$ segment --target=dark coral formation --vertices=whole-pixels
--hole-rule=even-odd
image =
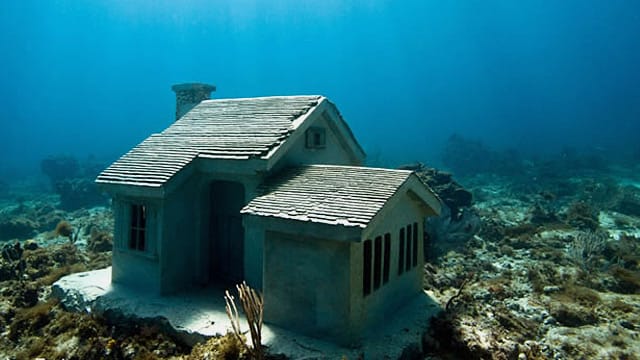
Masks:
[[[76,178],[72,179],[66,179],[56,182],[55,187],[56,192],[60,195],[60,205],[63,210],[72,210],[99,205],[104,205],[106,202],[106,198],[103,194],[99,192],[96,185],[92,179],[84,178]]]
[[[45,158],[41,162],[41,171],[49,178],[52,185],[55,186],[56,183],[62,180],[76,178],[80,173],[80,167],[78,161],[74,157],[66,156],[53,156]]]
[[[0,240],[7,240],[21,238],[27,238],[34,235],[39,226],[37,222],[31,219],[22,217],[10,218],[5,217],[0,220]]]
[[[90,237],[87,243],[87,246],[90,251],[97,252],[104,252],[111,251],[113,246],[113,238],[111,233],[104,231],[100,231],[95,227],[91,227]]]
[[[424,287],[442,304],[443,312],[432,321],[433,329],[424,339],[425,352],[437,356],[444,354],[457,358],[484,359],[601,358],[611,349],[617,358],[633,358],[637,350],[636,338],[640,287],[640,220],[635,214],[635,202],[639,193],[637,173],[623,169],[610,172],[602,163],[576,160],[577,154],[567,154],[569,160],[556,159],[552,164],[532,163],[522,175],[503,177],[492,174],[478,174],[463,179],[475,196],[473,207],[482,220],[482,227],[478,235],[468,239],[465,245],[431,260],[425,267]],[[470,283],[463,282],[470,272],[477,274]],[[549,176],[540,176],[551,169]]]
[[[572,202],[564,215],[566,223],[578,229],[596,231],[599,226],[599,221],[598,217],[599,211],[593,208],[590,204],[583,201],[575,201],[577,202]]]
[[[41,169],[48,177],[55,192],[60,195],[61,208],[65,210],[73,210],[85,207],[106,204],[106,198],[98,189],[94,181],[98,173],[104,166],[90,159],[86,162],[82,163],[78,162],[76,158],[65,156],[58,156],[56,157],[49,157],[41,161]]]
[[[626,215],[640,217],[640,189],[634,187],[626,186],[621,189],[620,194],[616,199],[616,202],[613,204],[612,209],[618,212],[622,213]]]
[[[523,171],[524,163],[521,157],[515,150],[499,151],[491,150],[480,141],[466,138],[458,134],[453,134],[446,142],[442,155],[443,164],[449,169],[459,176],[467,176],[482,173],[493,173],[503,175],[519,174]]]
[[[452,249],[463,245],[478,232],[481,226],[481,222],[475,211],[471,208],[472,202],[472,194],[455,181],[450,173],[427,167],[422,163],[400,166],[401,169],[415,171],[421,180],[430,186],[442,201],[442,210],[440,216],[428,218],[426,222],[426,228],[428,239],[425,243],[425,258],[432,259]]]
[[[472,194],[455,181],[450,173],[427,167],[424,164],[418,163],[417,164],[405,165],[401,166],[400,169],[416,171],[415,172],[420,178],[436,192],[442,201],[450,210],[450,215],[454,220],[458,219],[461,214],[461,210],[472,205]]]
[[[28,204],[22,204],[5,210],[0,212],[0,241],[4,240],[21,239],[28,239],[36,234],[44,231],[48,231],[54,228],[58,222],[62,220],[63,211],[57,210],[48,204],[37,202],[31,202]]]
[[[25,359],[37,358],[58,359],[64,358],[83,359],[123,359],[146,358],[168,358],[189,353],[189,348],[170,336],[162,329],[152,324],[119,322],[115,323],[91,314],[66,312],[55,300],[46,300],[49,286],[64,275],[75,272],[106,267],[110,262],[109,254],[82,251],[72,244],[53,245],[45,248],[16,242],[4,244],[0,263],[0,332],[7,333],[6,337],[0,338],[0,351],[10,358]]]

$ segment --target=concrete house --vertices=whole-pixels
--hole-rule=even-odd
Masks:
[[[324,96],[288,96],[208,100],[215,87],[203,84],[182,84],[172,87],[177,95],[176,121],[163,131],[150,136],[103,171],[95,181],[112,195],[115,221],[112,282],[151,292],[166,294],[203,286],[228,287],[243,280],[263,292],[265,321],[296,331],[345,343],[357,342],[369,325],[375,324],[421,291],[423,252],[423,218],[440,212],[439,198],[411,171],[361,167],[366,156],[335,106]]]

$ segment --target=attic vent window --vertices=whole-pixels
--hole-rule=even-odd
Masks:
[[[146,249],[146,219],[147,215],[146,206],[138,204],[131,204],[130,221],[130,227],[128,247],[132,250],[145,251]]]
[[[306,130],[306,148],[311,149],[324,149],[326,146],[326,133],[324,128],[318,127],[311,127]]]

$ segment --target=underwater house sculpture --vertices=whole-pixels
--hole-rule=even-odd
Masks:
[[[172,87],[177,95],[176,121],[163,131],[150,136],[103,171],[95,182],[112,195],[115,221],[112,282],[163,295],[200,286],[228,287],[243,280],[264,294],[264,320],[291,330],[348,344],[357,342],[368,327],[377,323],[422,290],[423,238],[423,218],[440,212],[439,198],[411,171],[362,167],[365,155],[337,108],[324,96],[287,96],[209,100],[209,94],[216,88],[203,84],[182,84]]]

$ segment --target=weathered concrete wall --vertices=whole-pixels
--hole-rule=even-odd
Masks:
[[[362,241],[351,246],[351,281],[354,285],[354,290],[351,295],[351,301],[353,305],[353,321],[363,329],[365,329],[384,321],[385,316],[389,316],[399,307],[403,305],[420,293],[422,288],[423,258],[423,225],[424,211],[404,193],[402,200],[391,209],[392,216],[385,216],[381,221],[366,229],[363,233]],[[363,270],[364,262],[363,255],[364,241],[370,238],[373,243],[376,236],[383,236],[383,253],[384,251],[384,236],[386,232],[390,234],[391,243],[390,250],[390,262],[389,281],[385,284],[381,284],[377,290],[372,289],[370,294],[365,296],[363,292]],[[398,274],[399,251],[399,237],[400,229],[416,222],[418,226],[418,244],[417,265],[409,270]],[[372,275],[374,263],[372,259],[371,263]],[[405,252],[406,250],[406,234],[405,236]]]
[[[209,283],[212,279],[211,269],[212,247],[209,228],[211,210],[216,204],[210,204],[210,185],[216,180],[240,182],[245,188],[245,199],[253,199],[257,187],[262,179],[262,174],[230,173],[208,173],[205,166],[204,173],[200,167],[162,199],[153,199],[142,197],[114,197],[114,214],[115,218],[113,264],[113,282],[141,288],[146,288],[155,293],[170,293]],[[128,243],[130,227],[130,206],[135,203],[144,203],[148,209],[146,242],[150,250],[143,252],[128,249]],[[245,246],[244,263],[244,272],[249,283],[258,288],[262,285],[262,240],[251,247]]]
[[[153,293],[160,293],[159,253],[158,238],[161,232],[160,227],[162,215],[162,209],[158,201],[142,198],[115,197],[113,201],[114,219],[115,226],[114,231],[114,245],[112,259],[112,279],[114,283],[145,289]],[[130,209],[133,204],[144,204],[147,210],[146,229],[146,251],[142,252],[128,248],[130,225]]]
[[[211,249],[209,242],[209,223],[211,207],[217,205],[209,203],[209,185],[215,181],[226,181],[237,182],[243,185],[245,193],[244,195],[245,203],[256,196],[256,190],[258,186],[262,181],[264,174],[255,173],[251,174],[241,174],[226,172],[225,173],[207,174],[202,174],[204,187],[202,198],[204,202],[202,212],[204,221],[201,227],[204,229],[200,244],[201,254],[199,262],[201,267],[200,273],[208,271],[207,251]],[[257,289],[261,289],[262,283],[262,245],[261,234],[253,229],[244,224],[244,247],[243,269],[244,277],[248,284]]]
[[[312,127],[319,127],[325,129],[326,147],[319,149],[306,148],[306,137],[304,133],[296,139],[287,153],[277,166],[280,168],[286,166],[308,164],[352,165],[358,165],[352,160],[347,151],[340,142],[335,133],[323,115],[319,115],[312,120],[308,125]]]
[[[328,239],[348,243],[359,241],[361,233],[361,228],[344,228],[326,224],[315,223],[258,216],[245,215],[243,218],[245,229],[245,276],[248,283],[253,287],[262,290],[263,270],[267,268],[263,261],[263,257],[265,252],[265,235],[267,231],[295,234],[301,238],[311,237],[313,238]]]
[[[316,337],[330,338],[340,343],[350,344],[352,339],[351,325],[349,321],[350,315],[349,295],[351,290],[349,275],[349,243],[287,234],[280,232],[268,231],[265,236],[264,309],[265,322],[269,322]]]
[[[250,175],[246,174],[223,173],[209,174],[205,166],[167,196],[164,202],[164,218],[162,232],[162,254],[161,275],[162,291],[166,293],[182,290],[195,286],[204,285],[215,280],[215,274],[211,274],[212,252],[214,248],[210,234],[210,223],[212,209],[216,204],[210,204],[210,185],[216,181],[227,181],[238,182],[244,186],[246,200],[254,197],[256,189],[262,178],[259,174]],[[245,244],[244,264],[237,264],[244,267],[245,277],[251,285],[260,288],[262,276],[262,244],[258,243],[256,247],[249,247]]]
[[[161,293],[169,293],[185,289],[194,285],[197,281],[198,272],[196,259],[199,240],[202,235],[200,225],[202,221],[201,206],[200,200],[203,184],[202,178],[196,175],[186,181],[178,188],[163,200],[163,216],[162,220],[160,269],[161,283]]]
[[[245,229],[244,260],[245,271],[244,272],[246,283],[255,289],[263,290],[263,270],[264,258],[263,260],[265,233],[264,228],[257,223],[256,219],[250,219],[246,216],[242,218]]]

